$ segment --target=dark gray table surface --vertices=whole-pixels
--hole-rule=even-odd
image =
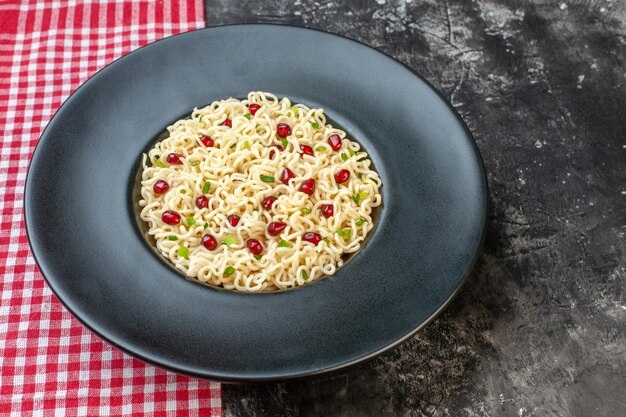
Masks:
[[[485,246],[476,269],[458,297],[440,317],[407,343],[365,364],[341,374],[302,382],[251,386],[223,385],[224,416],[626,416],[626,3],[613,1],[375,0],[308,1],[304,0],[247,0],[241,1],[207,0],[206,13],[208,26],[249,22],[271,22],[313,27],[359,40],[389,54],[421,73],[447,96],[473,132],[485,162],[490,189],[490,212]]]

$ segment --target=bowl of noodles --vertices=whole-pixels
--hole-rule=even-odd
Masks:
[[[482,243],[486,214],[486,180],[475,141],[456,112],[428,82],[395,60],[363,44],[315,30],[273,25],[234,25],[191,32],[155,42],[116,61],[92,77],[68,98],[44,131],[31,160],[25,188],[25,216],[30,246],[43,276],[56,296],[84,325],[109,342],[140,359],[183,374],[229,382],[273,381],[302,378],[338,370],[369,359],[411,337],[445,308],[470,273]]]

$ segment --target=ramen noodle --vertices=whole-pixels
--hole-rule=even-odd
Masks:
[[[372,209],[382,203],[380,178],[372,168],[368,154],[355,142],[348,139],[345,132],[327,123],[323,109],[293,103],[287,98],[279,99],[270,93],[252,92],[244,101],[232,98],[214,102],[203,108],[193,110],[190,118],[179,120],[168,128],[169,136],[155,145],[142,159],[141,218],[146,224],[159,252],[185,274],[202,282],[240,291],[269,291],[299,286],[332,274],[343,265],[346,255],[358,251],[373,227]]]

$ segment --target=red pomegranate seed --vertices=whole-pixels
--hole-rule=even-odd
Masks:
[[[207,147],[213,147],[214,145],[214,140],[209,137],[205,136],[201,138],[201,142]]]
[[[162,215],[162,221],[165,223],[169,225],[176,225],[181,222],[181,217],[177,212],[169,210],[166,210]]]
[[[284,151],[284,149],[282,145],[278,144],[272,146],[276,147],[279,151]],[[270,152],[269,157],[271,159],[273,159],[275,155],[275,151],[273,148]]]
[[[259,104],[253,103],[249,105],[249,111],[251,115],[255,115],[255,114],[261,107]]]
[[[300,186],[299,190],[309,195],[313,195],[315,188],[315,180],[313,179],[308,179],[303,182]]]
[[[236,227],[238,224],[240,220],[240,216],[235,215],[231,215],[227,217],[227,219],[229,223],[232,227]]]
[[[303,235],[302,239],[307,242],[309,242],[317,246],[322,239],[320,235],[316,233],[312,232],[308,232]]]
[[[199,209],[208,208],[209,199],[205,196],[203,195],[197,198],[196,197],[195,203],[196,205]]]
[[[211,235],[207,234],[204,234],[202,238],[202,244],[205,248],[209,250],[213,250],[217,248],[218,244],[218,243],[215,237]]]
[[[295,177],[295,175],[289,168],[285,168],[282,173],[281,176],[281,180],[284,184],[288,184],[289,180]]]
[[[263,251],[263,247],[261,243],[258,240],[254,239],[248,239],[247,242],[246,241],[249,251],[255,255],[260,255]]]
[[[159,195],[163,194],[167,192],[169,188],[169,185],[163,180],[158,180],[153,186],[153,190],[155,194]]]
[[[268,226],[268,233],[272,236],[276,236],[278,235],[286,228],[287,224],[283,222],[271,222]]]
[[[228,118],[221,124],[224,125],[230,128],[231,126],[232,128],[232,121]]]
[[[307,145],[300,145],[300,149],[302,150],[302,154],[304,155],[308,155],[312,156],[314,155],[313,150],[313,148]]]
[[[332,149],[336,151],[340,149],[342,145],[342,141],[339,135],[337,134],[333,134],[328,137],[328,142]]]
[[[329,218],[334,215],[334,206],[331,204],[324,204],[326,205],[322,205],[321,210],[324,217]]]
[[[271,196],[264,199],[261,204],[262,208],[263,208],[266,210],[271,210],[271,208],[273,204],[277,199],[276,197]]]
[[[342,169],[335,174],[335,179],[336,183],[341,184],[345,183],[349,179],[350,175],[349,171],[345,169]]]
[[[178,165],[182,164],[182,162],[180,158],[183,156],[175,153],[171,153],[167,155],[166,159],[169,164],[174,165]]]
[[[289,125],[284,123],[281,123],[277,125],[277,135],[280,137],[284,138],[290,135],[291,133],[291,129]]]

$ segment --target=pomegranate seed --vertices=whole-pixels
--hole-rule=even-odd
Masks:
[[[229,223],[232,227],[236,227],[238,224],[240,220],[240,216],[235,215],[231,215],[227,217],[227,219]]]
[[[171,153],[167,155],[166,159],[169,164],[174,165],[181,165],[182,163],[183,162],[179,159],[183,156],[175,153]]]
[[[282,145],[278,144],[272,146],[276,147],[279,151],[284,151],[284,149]],[[275,150],[272,149],[270,152],[269,157],[271,159],[273,159],[275,155]]]
[[[308,179],[303,182],[300,186],[299,190],[309,195],[313,195],[315,188],[315,180],[313,179]]]
[[[251,115],[255,115],[255,114],[261,107],[259,104],[253,103],[248,106],[249,107],[249,111]]]
[[[218,244],[218,243],[215,237],[211,235],[207,234],[204,234],[202,238],[202,244],[205,248],[209,250],[213,250],[217,248]]]
[[[309,242],[317,246],[322,239],[320,235],[316,233],[312,232],[308,232],[303,235],[302,239],[307,242]]]
[[[277,199],[276,197],[271,196],[264,199],[261,204],[262,208],[263,208],[266,210],[271,210],[271,208],[273,204]]]
[[[281,123],[277,125],[277,135],[284,138],[290,135],[291,133],[291,129],[289,125],[284,123]]]
[[[258,240],[254,239],[248,239],[247,242],[246,241],[249,251],[255,255],[260,255],[263,251],[263,247],[261,243]]]
[[[166,210],[162,215],[162,221],[165,223],[169,225],[176,225],[181,222],[181,217],[177,212],[169,210]]]
[[[153,190],[155,194],[159,195],[163,194],[167,192],[169,188],[169,185],[163,180],[158,180],[153,186]]]
[[[213,147],[214,145],[214,140],[209,137],[205,136],[201,138],[201,142],[207,147]]]
[[[313,148],[307,145],[300,145],[300,149],[302,150],[302,154],[304,155],[308,155],[313,156]]]
[[[203,195],[197,198],[196,197],[195,203],[196,205],[199,209],[208,208],[209,199],[205,196]]]
[[[283,222],[273,222],[268,225],[268,233],[272,236],[276,236],[278,235],[286,228],[287,224]]]
[[[231,126],[232,128],[232,121],[228,118],[221,124],[224,125],[230,128]]]
[[[335,174],[335,179],[336,183],[341,184],[345,183],[349,179],[350,175],[349,171],[345,169],[342,169]]]
[[[332,149],[336,151],[340,149],[342,145],[342,141],[339,135],[337,134],[333,134],[328,137],[328,142]]]
[[[322,205],[321,210],[324,217],[329,218],[334,215],[334,206],[331,204],[324,204],[326,205]]]
[[[281,180],[284,184],[288,184],[289,180],[295,177],[295,175],[289,168],[285,168],[282,173],[281,176]]]

